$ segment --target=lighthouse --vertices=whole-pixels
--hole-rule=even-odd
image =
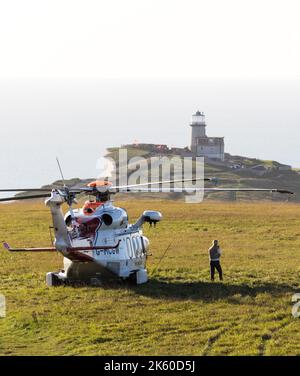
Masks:
[[[206,124],[205,117],[204,113],[198,110],[195,114],[193,114],[191,119],[190,126],[192,127],[191,146],[191,150],[196,156],[200,156],[212,159],[224,160],[224,137],[208,137],[206,134]]]
[[[203,112],[197,111],[196,113],[192,115],[191,123],[190,124],[192,128],[192,130],[191,151],[196,154],[197,148],[197,142],[198,138],[203,138],[207,137],[206,134],[206,129],[205,116]]]

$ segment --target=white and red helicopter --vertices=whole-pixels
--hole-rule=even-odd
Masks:
[[[46,283],[50,286],[79,281],[90,282],[101,281],[101,277],[108,273],[124,279],[133,279],[138,285],[147,282],[148,278],[146,266],[147,255],[149,250],[149,240],[143,235],[142,227],[145,223],[156,224],[162,220],[162,215],[159,211],[146,210],[134,224],[129,224],[128,215],[125,209],[114,206],[110,196],[119,192],[123,193],[130,192],[148,192],[151,186],[151,193],[158,192],[180,192],[193,193],[197,191],[212,192],[230,191],[235,192],[276,192],[284,194],[290,194],[294,192],[279,189],[231,188],[165,188],[160,186],[166,184],[190,182],[201,179],[183,180],[164,181],[141,184],[118,186],[113,186],[109,181],[95,181],[82,188],[70,188],[65,185],[61,188],[21,189],[0,189],[0,192],[34,192],[30,195],[21,197],[17,196],[0,199],[2,202],[46,197],[45,204],[51,211],[55,236],[53,247],[45,248],[11,248],[6,242],[2,243],[6,249],[12,252],[33,251],[31,252],[58,251],[64,256],[64,265],[62,270],[58,272],[50,272],[46,274]],[[77,201],[75,196],[84,193],[96,199],[87,201],[81,209],[72,209],[72,204]],[[69,206],[69,211],[64,215],[61,207],[66,202]],[[214,181],[216,178],[205,178],[204,181]]]

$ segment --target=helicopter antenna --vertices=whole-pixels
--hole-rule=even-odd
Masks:
[[[62,181],[65,188],[66,186],[64,176],[62,170],[58,157],[56,157],[56,159],[58,166],[62,179]]]
[[[74,227],[77,234],[78,236],[78,229],[76,225],[76,222],[74,212],[72,206],[72,205],[74,198],[70,191],[65,182],[65,180],[60,163],[58,157],[56,157],[56,159],[61,176],[64,188],[64,192],[66,196],[66,200],[69,207],[69,209],[71,217],[71,221]]]
[[[170,248],[173,243],[173,241],[171,241],[167,248],[165,250],[163,254],[159,260],[157,264],[152,271],[151,275],[153,275],[156,271],[159,265],[163,259],[166,255],[166,254]]]

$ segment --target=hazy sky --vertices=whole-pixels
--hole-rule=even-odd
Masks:
[[[225,149],[229,153],[276,160],[300,167],[299,145],[300,105],[300,24],[298,20],[300,9],[299,1],[261,1],[138,0],[82,1],[50,0],[0,1],[0,125],[1,129],[0,170],[4,185],[40,185],[59,178],[54,157],[59,155],[67,177],[78,176],[83,177],[96,176],[96,159],[103,154],[105,147],[134,141],[165,143],[171,146],[185,146],[190,144],[190,116],[197,109],[205,112],[208,124],[207,133],[212,136],[225,136]]]
[[[0,76],[5,77],[142,77],[198,77],[207,78],[226,77],[295,78],[300,76],[300,25],[299,21],[300,5],[299,0],[116,0],[105,1],[100,0],[0,0],[0,49],[1,53],[0,66]]]

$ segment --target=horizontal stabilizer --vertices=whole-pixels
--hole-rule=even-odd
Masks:
[[[6,249],[11,252],[43,252],[56,251],[56,248],[54,247],[36,248],[11,248],[7,242],[3,242],[3,247]]]

